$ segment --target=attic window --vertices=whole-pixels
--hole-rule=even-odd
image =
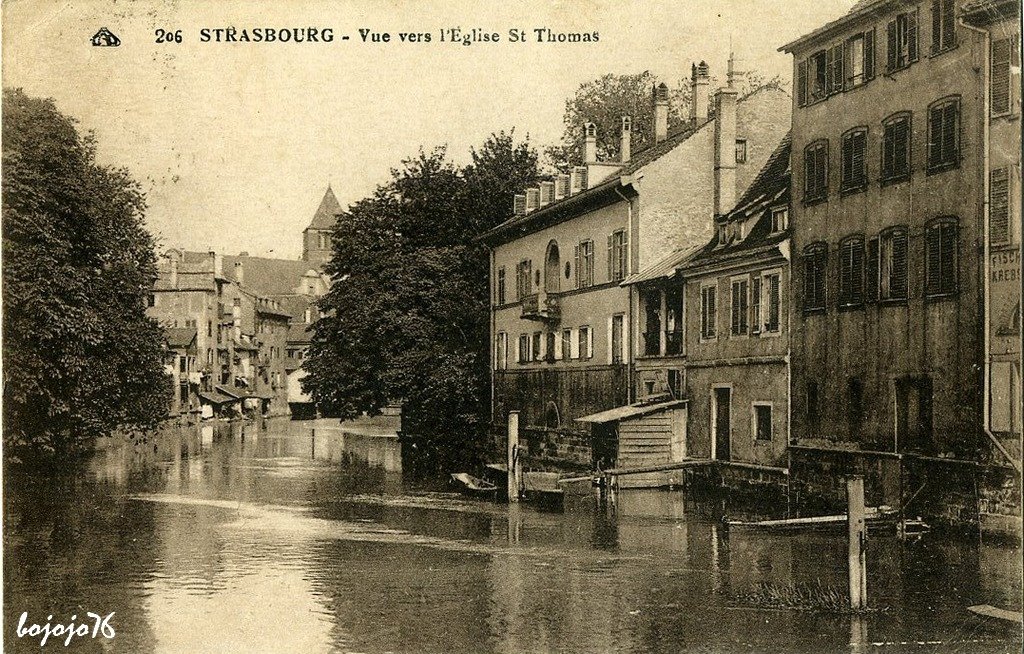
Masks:
[[[747,159],[747,143],[746,139],[737,139],[735,145],[735,162],[741,164],[746,163]]]
[[[725,223],[717,225],[717,235],[718,245],[721,246],[725,245],[727,240],[727,227]]]
[[[779,233],[787,229],[788,225],[788,208],[783,207],[772,210],[772,218],[771,229],[772,233]]]

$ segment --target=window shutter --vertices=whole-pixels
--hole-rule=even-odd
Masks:
[[[891,71],[896,69],[898,64],[897,22],[894,20],[887,23],[887,69]]]
[[[926,293],[932,295],[940,292],[940,235],[941,229],[940,225],[932,225],[927,229],[926,236]]]
[[[931,52],[934,54],[939,52],[942,48],[942,7],[943,3],[942,0],[932,0],[931,6],[932,26],[932,39]]]
[[[833,85],[832,92],[836,93],[843,90],[844,72],[843,43],[832,47],[833,53]]]
[[[899,118],[895,125],[894,146],[894,157],[892,174],[897,176],[909,174],[910,156],[910,123],[909,118]]]
[[[875,29],[873,28],[864,33],[864,64],[863,68],[865,81],[875,78]]]
[[[629,245],[629,230],[628,228],[622,232],[622,276],[624,278],[630,274],[630,261],[631,259]]]
[[[781,302],[780,283],[780,275],[773,275],[769,277],[769,303],[767,329],[772,332],[778,331],[779,327]]]
[[[836,91],[833,85],[833,74],[835,66],[834,52],[834,48],[827,48],[825,51],[826,58],[825,69],[825,85],[824,94],[827,96]]]
[[[1004,243],[1009,241],[1009,179],[1007,167],[991,170],[990,177],[990,217],[989,238],[991,243]]]
[[[554,360],[562,360],[562,338],[561,334],[552,331],[550,339],[552,346]]]
[[[872,302],[877,300],[879,296],[879,279],[880,273],[879,262],[879,237],[874,237],[868,240],[867,246],[865,276],[865,301]]]
[[[732,334],[738,334],[740,326],[739,313],[739,289],[738,284],[733,283],[731,286],[731,301],[730,308],[731,330]]]
[[[852,303],[853,253],[853,242],[849,240],[842,242],[840,249],[840,282],[839,303],[842,305]]]
[[[866,131],[861,131],[853,134],[853,151],[852,155],[853,177],[852,182],[859,187],[864,185],[866,181]]]
[[[951,223],[944,223],[940,229],[940,243],[941,247],[940,254],[941,265],[940,270],[940,283],[942,292],[946,293],[953,292],[956,287],[956,260],[957,238],[957,227]]]
[[[608,253],[607,277],[608,281],[614,281],[614,234],[610,234],[607,239]]]
[[[569,353],[571,359],[580,359],[580,352],[578,332],[576,329],[570,329]]]
[[[907,13],[907,45],[909,62],[914,62],[918,60],[918,10],[916,9]]]
[[[581,277],[580,254],[580,245],[576,245],[574,248],[574,256],[575,288],[581,288]]]
[[[843,188],[847,188],[852,185],[853,177],[853,141],[856,134],[848,134],[843,137],[841,158],[842,162],[841,171],[841,184]]]
[[[863,303],[864,274],[864,243],[861,238],[851,243],[851,287],[850,301],[854,304],[859,304]]]
[[[809,309],[815,307],[814,296],[814,290],[816,283],[814,279],[815,275],[815,266],[812,253],[805,253],[804,258],[804,309]]]
[[[908,295],[908,235],[906,230],[902,228],[892,234],[892,263],[890,271],[890,298],[906,299]]]
[[[957,163],[959,158],[958,137],[958,118],[959,102],[951,102],[943,108],[943,133],[942,138],[943,144],[942,155],[943,163],[948,164],[953,164]]]
[[[942,160],[943,107],[934,107],[930,110],[929,119],[929,151],[928,155],[929,163],[929,167],[939,166]]]
[[[881,175],[882,179],[888,179],[894,175],[895,141],[896,123],[890,123],[883,126],[882,156]]]
[[[944,48],[949,48],[955,45],[955,5],[954,0],[942,0],[942,17],[943,21],[942,40]]]
[[[761,328],[763,322],[761,312],[762,279],[759,275],[755,275],[752,279],[751,284],[751,299],[750,303],[751,309],[751,316],[750,325],[752,334],[760,334]]]
[[[816,150],[816,183],[819,197],[825,195],[827,191],[827,154],[828,152],[827,145],[821,145]]]
[[[992,42],[991,51],[991,114],[1007,113],[1010,109],[1010,79],[1012,39],[1000,39]]]
[[[716,334],[717,322],[717,286],[708,288],[709,293],[708,330],[709,336],[713,336]]]
[[[797,92],[798,106],[806,106],[807,102],[807,88],[808,82],[807,75],[808,65],[806,60],[798,62],[797,67]]]

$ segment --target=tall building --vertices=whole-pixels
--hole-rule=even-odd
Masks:
[[[336,221],[337,215],[343,211],[332,189],[329,185],[310,223],[303,232],[303,249],[302,260],[313,265],[316,269],[321,270],[332,254],[331,237]]]

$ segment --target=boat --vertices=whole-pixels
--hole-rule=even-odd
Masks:
[[[485,480],[471,475],[467,473],[452,473],[451,476],[452,481],[459,486],[461,492],[469,496],[492,497],[498,489],[496,485]]]

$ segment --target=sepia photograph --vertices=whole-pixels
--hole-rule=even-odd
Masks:
[[[1022,0],[218,0],[3,0],[0,10],[2,240],[2,650],[6,652],[462,654],[519,653],[1014,654],[1024,649],[1022,486]]]

